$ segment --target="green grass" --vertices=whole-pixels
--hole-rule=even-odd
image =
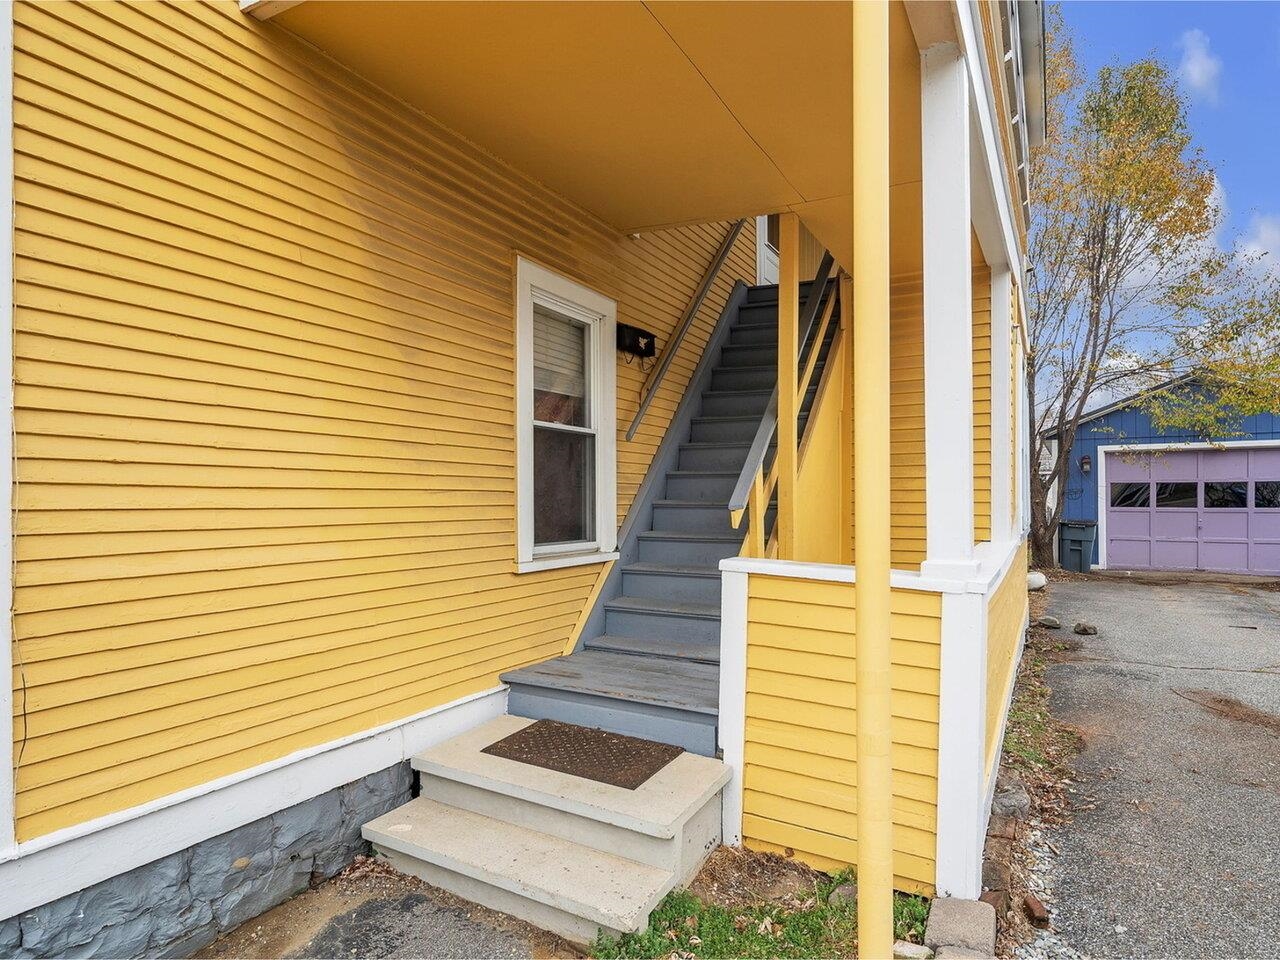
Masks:
[[[849,878],[841,873],[815,888],[814,897],[796,906],[764,905],[735,910],[707,904],[686,890],[672,891],[656,908],[645,931],[616,938],[601,937],[593,946],[591,956],[599,958],[834,958],[856,957],[856,904],[845,902],[828,902],[829,892]],[[926,898],[899,894],[895,896],[895,937],[916,942],[922,940],[929,902]]]

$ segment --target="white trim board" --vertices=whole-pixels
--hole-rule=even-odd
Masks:
[[[293,754],[148,803],[19,844],[16,857],[0,864],[0,919],[4,919],[138,867],[406,760],[417,753],[505,713],[507,687],[498,686],[378,727]]]
[[[999,133],[995,125],[994,91],[987,69],[985,49],[982,43],[972,4],[962,0],[954,5],[960,29],[960,38],[974,93],[973,102],[981,147],[979,152],[986,161],[987,177],[983,179],[990,187],[1003,240],[1004,263],[1019,277],[1024,276],[1023,264],[1007,190],[1008,179],[1004,173],[1004,159],[1000,145]],[[983,247],[992,268],[1002,265]]]
[[[891,570],[890,583],[892,588],[944,594],[957,593],[987,594],[1003,579],[1024,540],[1015,539],[1001,543],[985,542],[977,545],[974,550],[977,572],[974,577],[962,579],[941,578],[904,570]],[[719,567],[722,573],[745,573],[838,583],[857,583],[856,565],[814,563],[763,558],[731,557],[721,561]]]
[[[1258,449],[1280,447],[1280,439],[1211,442],[1165,442],[1100,445],[1096,448],[1097,458],[1097,537],[1099,557],[1096,569],[1107,569],[1107,542],[1106,535],[1107,499],[1106,495],[1107,487],[1106,475],[1107,455],[1111,453],[1167,452],[1236,449]]]
[[[722,574],[721,599],[721,630],[717,734],[723,762],[730,771],[730,778],[722,790],[722,842],[733,847],[742,842],[743,784],[745,737],[745,716],[748,588],[749,577],[746,572],[727,571]]]
[[[13,312],[13,227],[14,223],[13,166],[13,4],[5,0],[0,16],[0,133],[4,140],[0,147],[0,210],[6,224],[0,232],[0,285],[3,289],[3,335],[0,339],[0,407],[3,411],[3,435],[0,442],[0,574],[4,605],[3,625],[0,629],[0,664],[2,680],[0,684],[0,861],[13,856],[16,849],[15,830],[15,784],[13,774],[13,534],[14,475]]]
[[[975,594],[949,594],[942,597],[939,709],[938,720],[938,760],[935,883],[938,895],[974,899],[980,895],[983,839],[978,827],[983,820],[981,805],[984,785],[986,738],[988,596]]]

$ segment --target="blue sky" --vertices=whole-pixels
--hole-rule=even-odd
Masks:
[[[1224,247],[1238,242],[1252,249],[1269,251],[1273,262],[1280,263],[1280,2],[1180,2],[1092,0],[1066,0],[1063,13],[1076,38],[1078,60],[1088,76],[1106,63],[1127,62],[1152,54],[1170,66],[1191,100],[1189,119],[1195,141],[1216,170],[1229,216],[1219,240]]]

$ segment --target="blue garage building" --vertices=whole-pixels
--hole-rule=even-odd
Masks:
[[[1089,413],[1079,426],[1068,460],[1063,520],[1094,521],[1098,523],[1093,566],[1116,569],[1205,570],[1280,575],[1280,411],[1245,418],[1240,434],[1206,443],[1189,433],[1157,430],[1138,403],[1143,393]]]

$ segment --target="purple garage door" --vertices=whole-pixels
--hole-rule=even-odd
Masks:
[[[1116,569],[1198,570],[1280,575],[1280,448],[1274,448],[1166,452],[1140,455],[1107,453],[1106,566]]]

